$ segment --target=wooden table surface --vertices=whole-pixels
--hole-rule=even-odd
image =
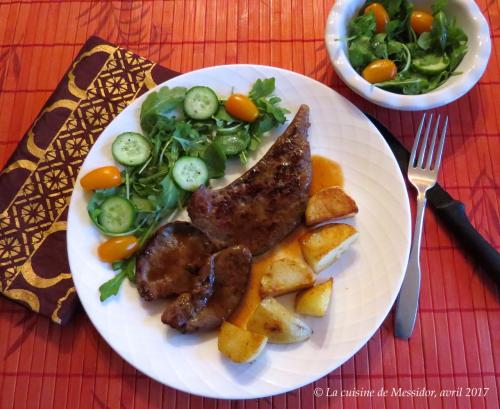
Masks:
[[[365,347],[341,367],[313,384],[280,396],[244,402],[217,401],[188,395],[157,383],[137,371],[113,352],[92,326],[81,309],[67,326],[61,327],[29,312],[21,306],[0,297],[0,408],[216,408],[441,408],[498,408],[500,387],[500,308],[497,289],[484,280],[429,210],[426,217],[422,256],[422,286],[421,303],[415,333],[409,342],[394,339],[392,312]],[[293,70],[321,81],[348,98],[361,109],[374,115],[407,145],[411,146],[420,114],[396,112],[374,106],[353,93],[337,78],[327,57],[323,40],[325,21],[333,0],[166,0],[150,1],[30,0],[0,0],[0,168],[3,166],[88,37],[95,34],[174,70],[184,72],[211,65],[238,63],[266,64]],[[451,124],[440,179],[445,188],[456,198],[464,202],[473,225],[498,249],[500,245],[500,231],[498,197],[500,146],[500,3],[495,0],[482,0],[477,2],[490,24],[493,48],[488,70],[481,80],[465,97],[436,111],[449,115]],[[433,398],[419,397],[354,398],[350,397],[313,397],[314,387],[342,390],[393,388],[445,390],[463,388],[462,396]],[[466,396],[466,388],[480,388],[485,396]]]

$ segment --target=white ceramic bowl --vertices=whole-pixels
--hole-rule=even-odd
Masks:
[[[406,111],[417,110],[425,110],[445,105],[461,97],[473,87],[485,71],[491,52],[491,44],[489,28],[485,18],[474,0],[450,0],[446,12],[447,16],[455,17],[459,26],[464,30],[468,37],[468,52],[456,70],[462,74],[453,76],[438,88],[426,94],[411,96],[398,94],[386,91],[374,86],[365,80],[352,67],[348,59],[346,42],[348,22],[354,17],[365,2],[365,0],[336,0],[329,14],[325,31],[326,46],[335,70],[341,79],[355,92],[372,102],[383,107]],[[417,7],[428,11],[435,0],[413,0]]]

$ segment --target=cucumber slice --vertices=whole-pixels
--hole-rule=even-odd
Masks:
[[[184,111],[190,118],[198,120],[208,119],[209,118],[216,113],[219,107],[219,99],[213,90],[204,86],[195,86],[187,91],[184,101]]]
[[[136,216],[136,210],[133,204],[127,199],[117,196],[112,196],[104,201],[101,206],[101,212],[98,218],[100,224],[103,230],[112,234],[117,234],[126,232],[132,229]]]
[[[423,74],[431,75],[438,74],[447,69],[449,65],[449,59],[446,55],[432,54],[428,54],[424,56],[419,58],[413,58],[412,65],[415,70]]]
[[[142,164],[149,158],[151,152],[151,148],[149,143],[141,134],[133,132],[126,132],[117,136],[112,145],[112,153],[114,158],[121,164],[128,166],[134,166]]]
[[[173,168],[173,179],[181,188],[187,191],[193,192],[200,186],[206,183],[208,179],[208,170],[204,161],[195,157],[184,156],[177,160]]]

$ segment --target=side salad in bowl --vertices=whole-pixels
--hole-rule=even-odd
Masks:
[[[358,15],[349,22],[347,43],[349,60],[353,67],[364,79],[378,87],[388,91],[410,95],[416,95],[430,92],[444,83],[453,75],[461,75],[456,69],[468,51],[468,38],[464,31],[445,10],[448,4],[448,0],[436,0],[429,9],[418,7],[410,0],[368,0],[361,8]]]
[[[184,206],[192,192],[200,186],[225,175],[226,161],[230,158],[237,158],[245,164],[250,153],[256,150],[267,132],[286,122],[287,109],[280,106],[281,99],[274,95],[275,78],[257,79],[248,95],[234,93],[226,98],[220,98],[212,88],[204,86],[163,88],[148,95],[141,107],[140,116],[141,132],[125,132],[116,136],[111,148],[113,157],[118,164],[94,169],[83,176],[80,181],[84,190],[92,193],[87,208],[90,219],[98,230],[109,239],[98,245],[97,254],[102,261],[111,263],[116,275],[99,287],[101,302],[116,294],[125,278],[135,281],[136,255],[162,222]]]
[[[337,75],[352,90],[371,102],[384,107],[403,111],[428,110],[445,105],[463,96],[477,83],[486,70],[491,53],[491,38],[488,23],[476,2],[469,0],[374,0],[336,0],[329,13],[325,29],[325,42],[329,57]],[[368,80],[363,77],[363,72],[372,62],[381,60],[367,76]],[[377,32],[377,16],[382,14],[382,26],[386,31]],[[375,11],[380,6],[373,6],[374,2],[380,4],[386,12]]]

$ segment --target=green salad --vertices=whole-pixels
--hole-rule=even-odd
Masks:
[[[353,67],[368,81],[378,87],[394,92],[409,95],[423,94],[431,91],[447,81],[450,76],[458,74],[455,70],[462,60],[467,51],[467,37],[462,28],[458,27],[455,20],[446,15],[447,0],[436,0],[429,11],[417,9],[410,0],[385,0],[371,1],[365,3],[358,16],[349,22],[347,43],[349,59]]]
[[[113,158],[123,167],[109,166],[93,170],[80,179],[84,189],[93,193],[87,207],[90,218],[98,229],[110,239],[99,246],[98,253],[101,260],[110,262],[117,274],[99,288],[101,301],[117,293],[124,279],[135,280],[135,254],[145,243],[162,221],[170,217],[185,204],[192,192],[209,181],[224,176],[227,158],[235,157],[245,164],[249,154],[257,149],[266,133],[286,121],[286,115],[289,111],[280,106],[281,99],[274,95],[275,78],[257,79],[248,95],[234,94],[223,100],[211,89],[205,86],[164,88],[147,96],[141,107],[140,117],[141,133],[129,132],[118,135],[112,145]]]

